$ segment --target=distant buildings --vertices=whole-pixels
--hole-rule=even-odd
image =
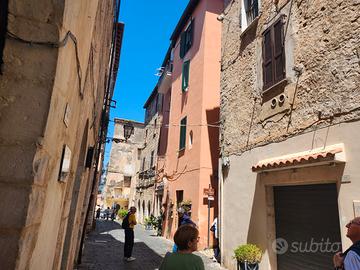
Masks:
[[[136,174],[139,169],[140,165],[139,153],[144,144],[143,138],[144,136],[144,124],[142,123],[124,119],[119,119],[115,118],[114,129],[110,157],[106,173],[106,179],[102,195],[104,203],[104,207],[108,207],[112,208],[118,205],[124,209],[128,209],[129,204],[133,204],[134,194],[131,190],[135,188],[135,182]],[[133,129],[129,138],[124,138],[124,126],[130,125]]]
[[[158,93],[157,87],[155,87],[150,96],[144,105],[145,112],[144,135],[144,146],[141,148],[139,160],[141,165],[136,176],[136,184],[135,205],[138,210],[137,214],[140,222],[144,222],[144,219],[150,215],[159,216],[160,212],[162,197],[157,195],[155,197],[155,189],[157,177],[156,173],[157,165],[160,130],[162,123],[162,116],[161,111],[163,104],[163,96]]]
[[[217,213],[218,162],[219,154],[219,116],[220,94],[221,24],[216,18],[223,11],[223,3],[219,0],[214,1],[206,0],[197,1],[191,0],[186,8],[171,37],[171,44],[162,64],[161,75],[157,84],[144,106],[146,110],[145,120],[144,147],[139,150],[140,166],[136,181],[135,203],[130,203],[137,207],[140,221],[152,214],[163,218],[163,232],[166,237],[172,238],[179,224],[177,209],[183,205],[195,223],[199,226],[200,234],[200,247],[206,247],[208,240],[208,219],[212,222]],[[207,196],[203,191],[210,188],[215,190],[215,197],[210,204],[210,217],[208,213],[208,205]]]

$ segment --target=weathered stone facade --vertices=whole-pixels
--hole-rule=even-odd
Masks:
[[[318,216],[329,210],[336,212],[334,224],[322,227],[325,232],[329,227],[335,228],[345,250],[350,244],[343,226],[359,212],[354,211],[360,192],[358,181],[360,173],[356,164],[360,156],[359,148],[355,142],[360,128],[360,41],[360,1],[303,1],[299,0],[279,1],[268,0],[254,1],[259,3],[259,13],[252,22],[244,24],[244,0],[225,1],[224,17],[218,17],[223,23],[222,39],[220,129],[221,158],[220,183],[220,220],[222,263],[230,269],[236,269],[236,262],[233,257],[233,249],[241,244],[256,243],[264,252],[260,269],[280,269],[282,257],[277,255],[272,245],[278,234],[283,222],[277,217],[279,210],[275,202],[278,198],[275,187],[280,186],[285,190],[295,186],[300,189],[312,185],[320,190],[331,184],[337,192],[332,201],[333,206],[313,214],[311,206],[305,209],[314,219],[301,219],[314,231],[307,234],[310,240],[318,229],[314,222]],[[264,89],[264,35],[278,20],[282,20],[282,37],[284,56],[284,78],[269,88]],[[308,193],[293,204],[300,209],[305,207]],[[338,159],[330,153],[335,146],[339,146],[342,158]],[[327,254],[329,259],[320,268],[331,268],[331,254]],[[309,269],[315,265],[310,257],[305,268]],[[328,160],[321,158],[321,151],[327,155]],[[299,231],[304,229],[303,223],[298,223]],[[326,200],[320,198],[317,207]],[[300,231],[302,235],[306,236],[305,231]]]
[[[137,215],[139,222],[144,222],[144,219],[152,215],[156,216],[160,215],[162,196],[156,196],[155,191],[157,175],[157,165],[160,130],[162,123],[162,118],[160,112],[162,108],[162,102],[163,98],[162,95],[157,92],[157,86],[148,99],[144,107],[146,111],[145,114],[144,140],[145,144],[140,153],[140,165],[139,170],[136,175],[136,184],[135,205],[138,209]]]
[[[332,124],[359,119],[359,83],[360,79],[359,70],[360,53],[359,40],[359,1],[315,1],[310,3],[305,1],[261,1],[261,14],[256,22],[248,27],[243,34],[239,22],[241,1],[228,1],[223,24],[222,48],[221,109],[222,128],[221,132],[222,148],[222,155],[239,154],[254,147],[277,141],[281,141],[292,136]],[[263,94],[262,85],[262,32],[282,14],[285,15],[285,23],[286,77],[287,81],[285,87]],[[284,105],[280,108],[271,109],[271,99],[278,98],[281,93],[285,93],[286,99]]]
[[[109,64],[115,12],[114,1],[25,1],[9,0],[7,33],[3,55],[2,75],[0,75],[0,148],[2,154],[0,158],[0,207],[2,214],[0,221],[0,253],[1,269],[72,269],[78,255],[90,196],[92,192],[95,168],[91,159],[89,168],[84,166],[90,147],[98,148],[98,137],[105,93],[109,76]],[[60,176],[62,155],[65,148],[69,158],[65,157],[62,169],[69,166]]]
[[[139,168],[140,161],[139,156],[139,152],[144,144],[144,124],[134,121],[115,118],[114,137],[111,148],[110,158],[106,175],[106,182],[103,191],[103,195],[105,207],[112,207],[116,204],[119,204],[122,209],[128,209],[129,206],[135,205],[134,200],[135,193],[134,192],[136,184],[136,174]],[[124,137],[124,124],[131,124],[134,128],[133,133],[126,141]]]

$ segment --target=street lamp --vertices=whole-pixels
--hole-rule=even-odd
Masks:
[[[134,131],[134,126],[130,123],[126,123],[126,125],[125,123],[123,127],[124,131],[124,135],[125,141],[127,141],[133,133]]]

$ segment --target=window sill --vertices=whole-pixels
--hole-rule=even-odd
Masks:
[[[281,85],[285,85],[289,83],[288,78],[285,78],[280,81],[271,86],[264,90],[263,89],[263,94],[265,94],[272,91],[272,90],[281,86]]]
[[[185,151],[185,149],[186,147],[183,148],[178,150],[178,157],[180,157],[184,155]]]
[[[273,98],[273,97],[278,95],[284,91],[285,86],[291,83],[291,79],[287,78],[285,78],[275,84],[267,88],[262,91],[262,101],[263,103]]]
[[[247,34],[251,29],[257,26],[259,19],[260,18],[262,13],[260,12],[258,16],[242,31],[240,35],[240,39],[241,38]]]

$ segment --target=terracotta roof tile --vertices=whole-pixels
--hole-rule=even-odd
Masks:
[[[336,154],[343,152],[343,148],[342,145],[335,145],[325,148],[321,148],[299,153],[277,157],[269,159],[262,160],[258,162],[255,166],[252,166],[252,171],[257,172],[255,171],[274,169],[285,167],[285,168],[290,166],[308,164],[316,162],[329,161],[334,160]]]

